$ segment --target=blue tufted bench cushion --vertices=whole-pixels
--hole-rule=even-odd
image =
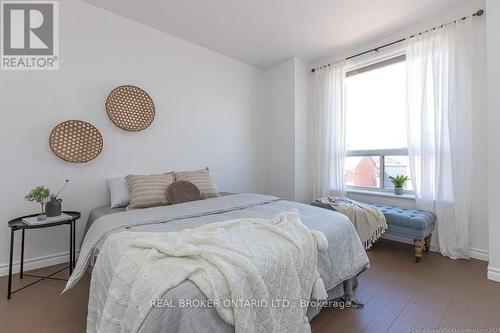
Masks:
[[[436,217],[433,213],[424,211],[381,204],[373,204],[382,211],[386,218],[388,226],[386,233],[406,237],[410,237],[416,239],[423,239],[430,234],[434,230]]]
[[[386,218],[388,226],[386,233],[388,234],[422,240],[434,231],[436,217],[433,213],[424,211],[381,204],[372,204],[381,210],[384,214]],[[316,201],[312,203],[312,205],[323,208],[333,210],[332,206]]]
[[[428,252],[431,241],[431,234],[434,229],[435,225],[436,216],[430,212],[387,205],[381,204],[371,204],[381,210],[384,215],[385,215],[388,227],[385,234],[400,236],[414,239],[415,257],[415,262],[419,262],[423,252]],[[315,200],[312,205],[317,207],[334,210],[330,205]]]

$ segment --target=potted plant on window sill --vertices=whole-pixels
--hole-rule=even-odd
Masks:
[[[397,175],[395,176],[389,176],[389,180],[393,183],[394,187],[394,193],[397,195],[402,195],[403,193],[403,188],[407,180],[408,182],[409,178],[409,177],[405,175]]]

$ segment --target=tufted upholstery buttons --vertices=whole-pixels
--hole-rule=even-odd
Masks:
[[[421,211],[416,209],[402,208],[388,205],[377,204],[373,205],[381,210],[386,217],[388,225],[394,225],[412,229],[424,230],[432,228],[435,220],[435,216],[432,212]]]

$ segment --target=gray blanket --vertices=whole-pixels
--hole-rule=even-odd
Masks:
[[[238,194],[229,196],[170,206],[123,212],[101,216],[91,225],[84,240],[76,268],[68,284],[68,288],[75,284],[83,273],[93,253],[109,234],[127,229],[132,231],[167,232],[196,227],[205,224],[246,217],[272,218],[275,214],[295,208],[299,210],[303,223],[312,229],[322,231],[328,239],[329,247],[327,251],[320,252],[319,263],[319,272],[331,297],[343,295],[343,282],[354,277],[368,266],[368,259],[354,228],[346,217],[338,213],[294,202],[280,200],[274,197],[252,194]],[[234,332],[233,327],[222,320],[212,307],[182,307],[164,306],[162,307],[153,307],[141,328],[141,332]],[[166,292],[162,298],[166,305],[179,304],[180,300],[195,300],[204,301],[205,297],[193,283],[186,281]],[[104,281],[96,281],[105,291],[111,282],[111,275]],[[103,301],[106,295],[102,295]]]

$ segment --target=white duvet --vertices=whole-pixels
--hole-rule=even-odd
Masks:
[[[318,271],[318,250],[325,251],[328,245],[325,236],[320,232],[311,230],[301,222],[298,212],[292,211],[279,214],[273,219],[247,218],[209,224],[197,228],[168,233],[132,232],[121,232],[109,236],[102,247],[93,271],[89,303],[88,332],[137,332],[153,306],[169,290],[187,279],[193,282],[204,294],[224,321],[234,326],[236,332],[309,332],[310,328],[306,313],[309,300],[327,298],[325,288]],[[108,290],[99,290],[100,298],[105,291],[105,302],[95,296],[101,280],[105,279],[112,274]]]
[[[128,231],[136,233],[162,233],[177,232],[187,229],[195,229],[205,225],[244,218],[252,218],[271,219],[281,212],[299,209],[301,222],[310,229],[321,231],[328,240],[328,249],[319,251],[318,270],[330,296],[341,297],[345,288],[342,282],[354,277],[367,267],[369,263],[366,253],[353,226],[345,216],[336,212],[299,203],[279,199],[275,197],[248,193],[244,193],[168,206],[122,212],[102,216],[90,226],[81,246],[77,264],[66,286],[66,290],[72,288],[86,272],[89,263],[96,254],[100,253],[97,260],[107,260],[111,258],[104,258],[100,252],[105,241],[110,237]],[[234,326],[224,321],[214,307],[180,307],[158,306],[150,309],[149,313],[139,329],[139,333],[165,332],[174,333],[198,333],[205,332],[234,333]],[[89,296],[91,305],[88,310],[88,331],[96,330],[94,320],[99,317],[108,299],[108,293],[113,284],[115,263],[104,272],[100,271],[99,277],[92,273],[92,289]],[[160,298],[174,304],[183,299],[203,302],[207,299],[202,291],[191,281],[187,279],[165,292]],[[315,311],[308,311],[309,320]]]

